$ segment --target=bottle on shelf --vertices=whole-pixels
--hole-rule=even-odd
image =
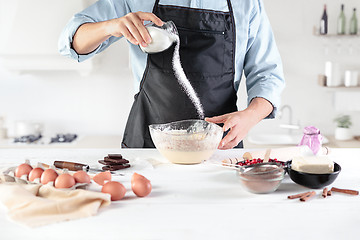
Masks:
[[[356,35],[358,32],[358,26],[356,14],[356,8],[353,9],[353,14],[350,21],[350,29],[349,33],[352,35]]]
[[[337,34],[342,35],[346,34],[345,33],[346,21],[344,10],[344,4],[341,5],[341,10],[340,14],[338,18],[337,27]]]
[[[324,6],[324,9],[322,17],[320,21],[320,34],[322,35],[326,35],[328,32],[328,18],[326,8],[326,3]]]

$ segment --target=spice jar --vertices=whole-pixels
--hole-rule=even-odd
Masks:
[[[304,134],[299,146],[306,145],[311,149],[315,156],[316,155],[317,155],[322,147],[322,142],[323,138],[321,134],[319,129],[313,126],[308,126],[304,128],[303,132]]]

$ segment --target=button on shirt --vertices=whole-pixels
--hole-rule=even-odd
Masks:
[[[281,59],[275,41],[269,21],[265,12],[262,0],[246,0],[238,1],[232,0],[231,3],[235,20],[236,34],[235,59],[235,69],[234,86],[237,91],[243,72],[246,78],[246,84],[248,96],[248,105],[254,97],[261,97],[267,100],[274,106],[274,110],[267,118],[273,118],[280,103],[281,93],[285,84]],[[84,10],[76,14],[69,22],[64,29],[59,40],[59,50],[61,54],[75,59],[79,62],[83,61],[104,50],[120,38],[112,36],[101,44],[96,50],[88,54],[84,55],[77,54],[75,50],[71,48],[72,39],[78,27],[85,23],[98,22],[121,17],[131,12],[152,12],[156,0],[100,0]],[[174,5],[178,6],[227,12],[229,11],[227,1],[225,0],[210,1],[202,0],[191,1],[175,0],[162,0],[159,4],[166,5]],[[135,87],[137,92],[146,66],[147,54],[142,52],[138,46],[130,43],[130,56],[132,68],[135,80]]]

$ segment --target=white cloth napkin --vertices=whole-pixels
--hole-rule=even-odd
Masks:
[[[36,227],[53,223],[69,220],[92,216],[96,214],[99,208],[109,205],[111,202],[109,194],[79,189],[75,190],[57,189],[52,186],[37,184],[0,183],[0,201],[8,210],[8,217],[16,222],[32,227]]]

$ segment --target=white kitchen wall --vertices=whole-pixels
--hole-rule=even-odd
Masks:
[[[344,1],[338,0],[305,0],[301,1],[291,0],[264,0],[265,6],[274,31],[278,47],[282,57],[287,85],[282,97],[282,104],[292,106],[294,123],[300,123],[301,126],[312,125],[318,126],[323,134],[333,135],[335,124],[332,119],[339,114],[350,114],[353,122],[353,133],[359,135],[360,133],[360,112],[346,111],[346,105],[340,110],[336,110],[334,106],[334,91],[318,86],[317,82],[319,73],[324,75],[325,61],[329,60],[338,63],[342,71],[346,69],[357,69],[360,73],[360,37],[339,39],[335,38],[322,38],[318,36],[314,36],[313,31],[314,26],[319,27],[319,23],[323,12],[323,5],[327,4],[329,23],[329,33],[336,34],[336,25],[337,19],[340,12],[340,4],[345,3],[345,12],[347,19],[347,28],[354,6],[358,11],[357,16],[360,22],[360,1],[356,0],[348,0]],[[283,119],[273,121],[265,120],[251,131],[257,133],[267,131],[287,131],[278,127],[279,123],[286,123],[288,118],[287,112],[284,112],[285,115]],[[341,90],[346,93],[350,91],[360,96],[360,88],[356,90]],[[360,105],[359,101],[349,101],[347,105]]]
[[[122,134],[133,99],[134,94],[131,71],[128,66],[128,57],[127,42],[121,40],[94,58],[94,68],[89,76],[81,76],[78,72],[56,71],[41,71],[24,73],[19,75],[8,71],[2,67],[0,57],[0,116],[5,116],[11,135],[14,122],[18,120],[28,120],[41,122],[45,123],[45,134],[50,136],[58,132],[66,133],[72,132],[84,135],[118,135]],[[342,1],[334,0],[321,1],[317,0],[264,0],[265,6],[270,19],[280,52],[282,56],[287,85],[282,97],[282,103],[290,105],[293,110],[293,118],[295,123],[299,123],[303,126],[312,124],[319,127],[324,134],[333,134],[334,127],[333,118],[339,113],[347,113],[352,116],[354,134],[360,135],[360,112],[339,111],[334,108],[334,92],[321,87],[317,85],[318,74],[323,74],[326,59],[336,61],[345,69],[350,67],[360,71],[360,38],[349,39],[338,41],[333,39],[327,40],[313,35],[313,27],[318,26],[324,3],[328,4],[329,26],[329,32],[336,32],[336,21]],[[286,119],[266,120],[254,128],[252,132],[284,131],[278,128],[279,123],[288,121]],[[356,0],[346,0],[345,5],[347,19],[349,19],[352,7],[357,7],[360,11],[360,2]],[[240,91],[239,107],[243,108],[245,103],[244,88],[242,84]],[[36,13],[41,10],[35,6],[30,10]],[[347,45],[353,45],[351,53],[349,49]],[[348,104],[360,104],[359,102],[349,102]],[[26,45],[26,37],[21,41]],[[328,53],[325,52],[328,45]],[[360,95],[360,89],[356,93]]]
[[[76,72],[51,71],[26,73],[21,75],[17,75],[7,72],[3,68],[0,72],[0,115],[5,116],[10,129],[10,134],[12,133],[13,123],[18,120],[27,120],[45,123],[45,135],[51,135],[58,133],[77,133],[83,135],[119,135],[122,133],[133,97],[134,93],[132,75],[127,63],[128,53],[126,45],[121,43],[111,46],[107,51],[100,54],[95,61],[95,69],[87,76],[82,76]]]

